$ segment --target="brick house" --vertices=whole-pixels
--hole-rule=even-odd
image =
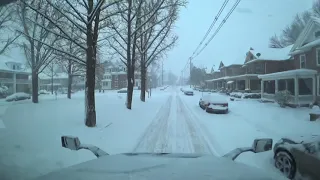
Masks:
[[[295,43],[292,47],[289,54],[293,57],[292,60],[287,61],[287,67],[286,71],[268,74],[260,76],[263,82],[270,82],[274,84],[274,88],[272,87],[272,92],[268,92],[262,91],[263,98],[270,99],[274,99],[274,93],[281,90],[287,90],[291,92],[293,99],[293,104],[298,105],[305,105],[315,101],[319,101],[320,97],[320,91],[319,87],[320,81],[319,77],[320,65],[320,18],[312,18],[307,24],[305,28],[299,36]]]
[[[117,89],[126,88],[127,86],[127,76],[126,67],[120,64],[116,65],[115,64],[111,64],[109,65],[104,67],[105,69],[105,73],[103,77],[102,84],[102,89],[107,90],[113,89]],[[134,83],[134,87],[137,88],[141,86],[140,72],[136,72],[135,75]]]
[[[245,92],[243,91],[254,92],[261,92],[261,88],[263,88],[259,75],[289,70],[293,68],[292,64],[293,60],[292,60],[290,55],[288,55],[290,50],[293,46],[289,46],[289,47],[277,49],[271,48],[265,48],[262,50],[255,50],[251,47],[244,58],[244,64],[232,64],[228,66],[224,66],[223,63],[220,63],[220,67],[221,77],[211,79],[206,82],[213,82],[213,89],[219,89],[223,88],[230,89],[234,91]]]

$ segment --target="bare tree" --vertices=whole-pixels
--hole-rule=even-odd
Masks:
[[[10,23],[13,23],[14,10],[14,6],[12,5],[7,5],[5,6],[0,6],[0,43],[4,45],[1,47],[0,48],[0,55],[4,53],[13,43],[19,36],[19,35],[12,34],[5,36],[5,34],[7,34],[12,33],[10,27],[9,29]]]
[[[43,73],[49,76],[51,80],[51,86],[50,91],[51,89],[51,94],[55,93],[54,92],[54,78],[57,74],[57,62],[58,61],[55,60],[51,61],[43,71]]]
[[[151,63],[158,59],[169,50],[173,47],[177,40],[177,36],[171,33],[173,27],[177,19],[180,6],[185,5],[185,1],[181,0],[174,0],[176,1],[171,1],[171,5],[156,14],[148,23],[146,23],[143,29],[147,29],[140,37],[139,42],[138,49],[140,57],[140,64],[139,68],[141,73],[141,92],[140,97],[141,101],[145,102],[145,98],[147,75],[147,70]],[[162,17],[168,17],[167,19],[161,22],[157,20]],[[147,8],[153,7],[152,1]]]
[[[59,31],[53,31],[49,28],[46,28],[47,32],[58,36],[73,43],[86,52],[86,57],[84,60],[83,58],[65,51],[58,48],[55,48],[47,44],[51,48],[60,53],[68,55],[72,60],[80,63],[86,66],[85,111],[86,116],[85,121],[86,126],[90,127],[94,127],[96,124],[95,97],[95,81],[96,59],[97,46],[98,44],[99,31],[107,25],[106,20],[118,13],[113,6],[124,0],[115,0],[111,1],[99,0],[75,0],[71,2],[68,0],[59,0],[53,1],[49,0],[45,0],[52,8],[59,12],[59,13],[67,23],[54,22],[50,16],[40,11],[29,3],[23,2],[26,6],[39,14],[53,24],[53,26]],[[74,32],[69,32],[65,30],[73,26],[74,26],[82,33],[75,39],[70,36]]]
[[[162,10],[167,8],[171,6],[173,1],[169,0],[156,0],[148,1],[138,0],[134,1],[132,0],[128,0],[118,4],[119,12],[123,12],[116,16],[111,20],[110,20],[109,24],[115,35],[109,42],[109,46],[119,55],[121,60],[127,68],[127,96],[126,105],[128,109],[132,109],[132,99],[134,83],[134,72],[135,74],[136,61],[140,55],[139,55],[137,47],[138,40],[144,33],[155,25],[164,21],[170,17],[162,17],[158,19],[157,18],[157,22],[147,28],[144,28],[148,22],[152,20],[157,13]],[[143,9],[144,5],[151,8],[148,8]],[[153,4],[153,6],[149,6],[149,2]],[[128,9],[125,11],[122,9]]]
[[[271,47],[278,48],[285,47],[289,45],[294,44],[297,39],[305,27],[307,23],[311,18],[312,13],[308,11],[304,11],[303,13],[299,14],[297,14],[292,22],[287,26],[286,26],[282,32],[282,33],[279,38],[275,35],[269,39],[269,46]]]
[[[284,45],[282,40],[275,34],[275,35],[270,38],[269,41],[269,47],[272,48],[282,48],[286,46]]]
[[[49,47],[50,46],[55,46],[55,44],[59,39],[59,37],[55,35],[49,33],[46,29],[50,29],[54,28],[53,24],[47,20],[43,17],[31,10],[28,10],[24,4],[19,4],[21,5],[17,8],[19,19],[22,29],[16,29],[23,35],[24,39],[20,44],[24,51],[25,56],[28,64],[31,68],[32,72],[32,99],[33,103],[38,103],[38,74],[42,72],[45,67],[52,61],[54,57],[53,53],[53,49]],[[51,22],[56,22],[60,20],[62,16],[58,16],[56,11],[47,4],[42,0],[37,1],[32,1],[31,4],[33,7],[47,15],[53,17]],[[48,44],[49,46],[43,46],[44,43]]]

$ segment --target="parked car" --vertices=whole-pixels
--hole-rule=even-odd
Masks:
[[[288,179],[292,179],[296,178],[298,172],[302,176],[312,180],[316,180],[320,179],[320,173],[319,169],[320,165],[320,135],[312,135],[310,136],[303,136],[291,138],[283,138],[276,143],[273,149],[274,153],[275,167],[281,171]]]
[[[118,89],[117,93],[127,93],[127,88],[123,88],[119,90]]]
[[[189,96],[193,96],[194,94],[192,89],[190,88],[187,88],[183,89],[184,94]]]
[[[11,95],[6,97],[6,101],[9,102],[14,101],[18,101],[22,100],[31,99],[31,95],[23,92],[17,92],[19,93],[15,93]]]
[[[199,106],[204,110],[209,113],[228,113],[228,102],[226,98],[222,96],[210,94],[206,94],[208,95],[205,95],[201,98],[200,98],[199,102]]]
[[[44,94],[48,95],[46,94],[50,94],[50,92],[46,90],[39,90],[38,94],[40,95]]]

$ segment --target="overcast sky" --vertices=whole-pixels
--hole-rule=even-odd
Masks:
[[[311,9],[313,0],[242,0],[235,11],[231,15],[219,32],[211,42],[193,62],[195,66],[206,67],[209,69],[214,65],[218,67],[221,60],[226,65],[237,63],[243,63],[246,52],[252,47],[257,50],[267,48],[269,37],[275,34],[280,34],[283,28],[290,23],[296,14],[308,9]],[[179,37],[179,43],[168,55],[164,62],[164,69],[169,70],[180,76],[182,70],[185,66],[188,59],[196,48],[205,34],[224,1],[225,0],[189,0],[187,7],[181,11],[179,19],[176,25],[177,26],[175,30]],[[233,5],[237,0],[230,0],[208,37],[208,40]],[[185,69],[185,74],[189,73],[189,67]]]

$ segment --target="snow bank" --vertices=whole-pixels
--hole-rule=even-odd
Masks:
[[[67,135],[78,136],[82,143],[96,145],[111,154],[126,152],[130,152],[137,142],[144,130],[154,118],[154,114],[166,100],[168,93],[159,94],[153,93],[151,98],[146,99],[147,102],[141,102],[139,98],[140,93],[134,93],[132,110],[128,110],[124,105],[125,99],[119,99],[115,90],[111,93],[97,93],[96,104],[97,127],[93,128],[89,128],[85,127],[83,122],[84,116],[84,93],[75,95],[73,99],[69,100],[65,97],[64,99],[40,101],[39,104],[25,103],[11,105],[7,102],[8,106],[3,118],[6,129],[0,129],[0,178],[9,179],[22,180],[35,177],[55,170],[92,159],[96,158],[90,151],[72,151],[61,147],[60,136]]]

